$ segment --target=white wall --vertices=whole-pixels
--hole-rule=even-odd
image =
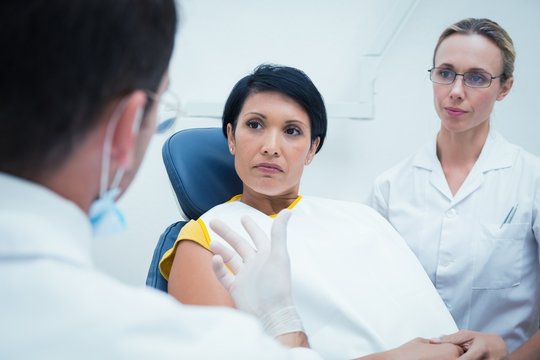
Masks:
[[[374,86],[375,94],[369,97],[373,102],[374,117],[370,121],[330,117],[327,139],[322,150],[305,172],[301,193],[361,201],[366,198],[376,175],[411,153],[434,135],[438,127],[438,120],[432,106],[431,84],[426,70],[431,67],[432,51],[439,34],[447,25],[466,17],[488,17],[500,23],[512,35],[517,51],[514,88],[508,97],[496,106],[491,121],[505,137],[540,156],[540,120],[537,109],[540,86],[540,21],[540,2],[533,0],[457,0],[450,2],[427,0],[409,0],[412,10],[386,49],[376,61],[378,65]],[[311,77],[329,104],[359,101],[369,86],[369,74],[362,75],[361,63],[364,56],[385,31],[384,23],[391,12],[403,8],[403,0],[275,0],[271,1],[235,0],[184,0],[182,4],[182,23],[170,70],[172,88],[186,103],[201,102],[222,103],[237,80],[262,62],[273,62],[301,68]],[[129,283],[143,285],[154,247],[160,234],[167,225],[179,219],[177,208],[161,159],[161,146],[166,137],[155,136],[150,146],[139,175],[120,203],[126,214],[129,224],[128,232],[119,236],[99,239],[95,243],[96,262],[100,268]],[[184,118],[179,121],[176,130],[193,127],[220,126],[220,120],[211,118]]]

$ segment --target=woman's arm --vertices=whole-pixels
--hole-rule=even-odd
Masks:
[[[441,342],[454,344],[461,347],[466,352],[462,359],[484,359],[505,360],[509,359],[509,356],[505,342],[499,335],[479,332],[468,330],[461,330],[453,334],[442,336],[440,339]]]
[[[512,353],[510,359],[513,360],[532,360],[540,358],[540,331],[537,331],[535,335],[530,338],[520,347],[516,351]]]
[[[212,253],[197,243],[189,240],[183,240],[178,245],[169,277],[168,286],[168,292],[182,303],[186,304],[223,306],[234,307],[234,303],[227,290],[223,287],[214,274],[212,267]]]
[[[356,360],[395,360],[410,359],[433,360],[454,360],[463,354],[463,350],[458,346],[449,343],[439,344],[431,344],[429,339],[416,338],[394,349],[362,357]]]

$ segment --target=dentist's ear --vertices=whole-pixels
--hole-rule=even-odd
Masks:
[[[140,130],[143,117],[144,109],[146,102],[146,94],[142,91],[134,91],[124,99],[125,103],[121,112],[117,127],[114,133],[112,145],[111,149],[112,157],[116,163],[116,165],[125,169],[129,168],[133,160],[137,136]]]

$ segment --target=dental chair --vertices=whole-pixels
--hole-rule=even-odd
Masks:
[[[164,144],[162,150],[163,159],[168,176],[180,208],[181,216],[184,220],[173,223],[162,233],[156,246],[147,276],[146,285],[167,292],[168,281],[159,272],[159,263],[164,253],[173,246],[180,230],[191,219],[196,220],[205,212],[211,208],[228,200],[233,196],[242,192],[242,182],[238,177],[234,168],[234,157],[229,153],[226,139],[223,134],[221,128],[194,128],[180,131],[172,135]]]

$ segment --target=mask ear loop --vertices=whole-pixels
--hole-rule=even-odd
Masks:
[[[143,115],[143,111],[142,107],[139,107],[136,112],[132,130],[133,134],[137,134],[139,132],[142,121]]]

